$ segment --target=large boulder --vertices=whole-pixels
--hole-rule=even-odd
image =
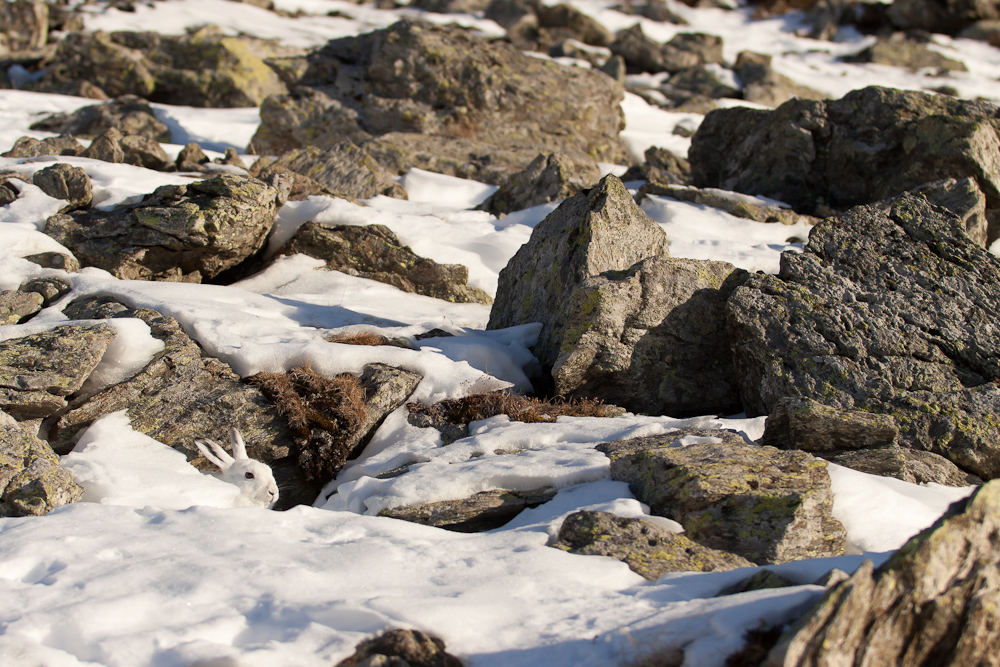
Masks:
[[[1000,109],[986,102],[960,100],[941,95],[868,86],[831,101],[790,100],[773,111],[743,108],[721,109],[708,114],[693,137],[689,155],[694,186],[715,187],[756,195],[765,195],[785,202],[808,214],[825,205],[838,208],[874,202],[930,182],[948,178],[974,178],[985,196],[987,210],[1000,208],[1000,161],[995,157],[1000,149]],[[993,240],[1000,230],[990,233]]]
[[[59,458],[46,443],[29,430],[28,425],[22,427],[9,415],[0,410],[0,517],[11,516],[37,516],[48,512],[56,507],[78,501],[83,496],[83,488],[76,483],[68,470],[59,465]]]
[[[1000,557],[995,534],[1000,530],[1000,481],[987,483],[967,499],[954,504],[937,523],[909,540],[896,554],[877,569],[867,559],[850,578],[828,590],[823,599],[785,633],[763,663],[768,667],[793,667],[811,665],[893,665],[911,667],[926,665],[957,666],[995,664],[1000,645],[1000,578],[997,574]]]
[[[680,33],[666,43],[659,42],[645,35],[640,24],[635,25],[618,33],[614,42],[608,45],[613,54],[622,56],[631,72],[648,72],[652,73],[665,72],[676,73],[688,68],[707,63],[722,63],[722,38],[698,33]]]
[[[963,220],[919,196],[905,194],[896,199],[858,208],[814,227],[803,253],[784,253],[778,276],[754,274],[727,300],[728,324],[744,407],[749,415],[771,414],[775,421],[774,436],[800,448],[816,438],[794,436],[799,424],[813,423],[821,416],[828,450],[887,446],[895,442],[904,447],[940,454],[968,473],[988,479],[1000,476],[1000,388],[997,384],[1000,337],[995,322],[1000,297],[1000,261],[967,237]],[[871,434],[866,440],[849,435],[858,430]],[[814,414],[800,419],[803,409]]]
[[[283,202],[281,189],[247,176],[223,174],[207,180],[181,185],[162,186],[136,204],[119,205],[110,211],[88,210],[53,216],[46,221],[45,233],[69,248],[84,265],[102,268],[123,279],[198,281],[215,276],[241,263],[259,250],[272,226],[278,208]]]
[[[564,327],[555,333],[560,339],[560,352],[551,369],[557,395],[597,398],[637,413],[660,414],[682,417],[709,414],[730,414],[742,411],[726,326],[725,301],[746,274],[729,263],[653,256],[638,263],[624,272],[608,272],[588,278],[564,297],[567,303]]]
[[[1000,19],[1000,5],[994,0],[893,0],[886,16],[894,26],[903,30],[923,30],[931,32],[954,34],[980,20],[993,20]]]
[[[833,497],[826,462],[800,451],[786,451],[748,443],[736,432],[704,429],[681,429],[664,435],[616,441],[597,446],[611,458],[611,478],[627,482],[638,499],[649,505],[651,513],[677,520],[685,529],[686,536],[704,546],[733,553],[760,565],[843,554],[846,542],[846,530],[832,515]]]
[[[468,285],[468,267],[456,264],[440,264],[430,259],[418,256],[409,248],[401,244],[393,232],[383,225],[341,225],[329,226],[314,222],[308,222],[299,228],[293,237],[278,250],[278,255],[304,254],[326,261],[326,268],[386,283],[404,291],[441,299],[451,302],[489,304],[492,298],[482,290]]]
[[[555,153],[540,154],[523,170],[510,176],[506,182],[478,207],[499,216],[550,202],[566,199],[579,191],[590,187],[600,179],[600,173],[594,164],[576,164],[566,156]]]
[[[157,118],[153,109],[149,103],[134,95],[124,95],[102,104],[85,106],[71,113],[65,112],[53,114],[31,125],[32,130],[65,134],[88,139],[92,139],[112,128],[119,130],[123,135],[135,135],[166,143],[171,142],[171,132],[167,125]]]
[[[657,255],[667,255],[667,237],[661,227],[642,213],[623,184],[615,176],[606,176],[595,187],[581,192],[566,200],[534,228],[528,242],[520,248],[500,274],[498,288],[488,327],[494,329],[541,321],[543,325],[538,342],[531,350],[543,365],[550,368],[564,351],[563,341],[569,320],[574,314],[567,297],[587,279],[608,271],[624,271],[640,260]]]
[[[63,163],[57,163],[35,172],[32,177],[32,183],[48,195],[68,202],[62,211],[72,210],[89,207],[93,198],[93,187],[91,179],[82,168]]]
[[[318,184],[336,196],[354,199],[366,199],[379,195],[408,199],[404,188],[393,179],[392,175],[365,151],[350,142],[344,141],[322,150],[312,146],[295,149],[275,159],[261,158],[254,163],[250,173],[258,177],[281,171],[303,176]]]
[[[292,95],[271,97],[261,107],[262,122],[250,145],[256,153],[277,155],[309,144],[323,150],[345,139],[360,145],[379,137],[382,144],[404,142],[410,134],[424,138],[423,151],[464,162],[468,161],[467,141],[471,138],[488,153],[493,146],[522,155],[514,171],[522,169],[542,150],[563,152],[582,162],[596,159],[614,161],[625,158],[617,136],[623,125],[621,88],[607,76],[578,68],[567,68],[521,54],[509,44],[486,41],[455,25],[438,27],[405,19],[385,29],[354,37],[333,40],[304,59],[297,81],[301,86]],[[553,98],[551,90],[563,91]]]

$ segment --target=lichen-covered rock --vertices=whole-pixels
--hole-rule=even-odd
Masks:
[[[260,177],[279,171],[287,171],[304,176],[325,188],[336,196],[354,199],[366,199],[379,195],[408,199],[405,189],[395,181],[390,173],[362,149],[344,140],[323,151],[311,146],[290,151],[273,160],[262,158],[255,162],[251,175]]]
[[[46,443],[22,427],[9,415],[0,410],[0,516],[40,516],[59,506],[78,501],[83,496],[83,488],[76,483],[68,470],[59,465],[59,458]]]
[[[785,253],[778,276],[752,275],[727,301],[729,329],[744,407],[749,415],[773,414],[779,422],[783,402],[804,398],[832,409],[810,407],[812,414],[829,413],[827,432],[834,426],[846,435],[858,424],[878,420],[885,422],[884,434],[861,443],[881,447],[889,442],[890,422],[879,417],[858,417],[866,413],[891,416],[899,446],[941,454],[967,472],[989,479],[1000,475],[1000,387],[996,383],[1000,345],[996,324],[996,306],[1000,301],[1000,261],[967,237],[964,222],[944,209],[932,206],[922,197],[905,194],[897,199],[859,208],[815,226],[802,254]],[[850,438],[831,438],[832,446],[840,446]],[[802,439],[792,435],[796,448]]]
[[[973,178],[985,196],[987,210],[1000,208],[1000,164],[995,157],[1000,148],[1000,109],[986,102],[960,100],[941,95],[868,86],[831,101],[792,100],[771,111],[755,109],[720,109],[707,114],[692,140],[689,156],[694,186],[713,187],[776,198],[807,214],[825,205],[837,208],[874,202],[943,178]]]
[[[109,128],[95,138],[87,148],[80,153],[81,157],[118,164],[124,162],[124,151],[121,145],[121,141],[124,137],[120,131],[115,128]]]
[[[6,0],[0,4],[0,38],[0,44],[5,43],[9,50],[16,51],[41,48],[45,45],[48,37],[48,3],[43,0]]]
[[[44,298],[39,294],[17,290],[2,290],[0,294],[0,325],[16,324],[25,321],[40,310],[43,306]]]
[[[100,361],[107,347],[116,336],[115,330],[108,325],[100,324],[93,326],[59,326],[50,330],[0,342],[0,409],[19,420],[45,418],[67,406],[66,398],[80,388]]]
[[[905,448],[894,445],[862,449],[827,452],[816,454],[826,460],[839,465],[870,474],[899,479],[914,484],[927,484],[931,483],[957,487],[983,484],[983,480],[978,476],[966,472],[944,457],[932,452]]]
[[[21,284],[18,289],[21,293],[35,293],[42,297],[42,301],[43,307],[47,307],[59,298],[71,291],[71,285],[61,278],[53,277],[43,277],[30,279]]]
[[[963,62],[948,57],[928,47],[925,41],[912,39],[906,33],[896,33],[887,38],[880,38],[875,43],[856,54],[842,59],[847,62],[868,63],[909,68],[914,71],[925,68],[932,68],[938,71],[953,72],[964,72],[968,70]]]
[[[1000,593],[1000,578],[997,573],[1000,557],[995,536],[1000,529],[1000,481],[981,486],[970,498],[956,503],[932,526],[911,539],[877,570],[867,559],[849,579],[828,590],[823,599],[789,629],[770,652],[764,664],[768,667],[787,667],[813,665],[896,665],[910,667],[921,665],[959,666],[995,664],[1000,645],[1000,607],[995,603]]]
[[[641,16],[657,22],[670,23],[676,25],[687,25],[688,23],[683,17],[672,11],[667,3],[663,0],[646,0],[641,3],[627,2],[623,4],[614,6],[614,10],[624,14]]]
[[[667,254],[667,238],[661,227],[642,213],[619,179],[607,175],[592,189],[583,191],[566,200],[534,228],[528,243],[521,247],[500,274],[497,294],[488,325],[489,330],[534,322],[544,323],[538,343],[531,349],[544,366],[552,367],[561,352],[563,332],[573,312],[566,297],[587,279],[607,271],[621,271],[648,257]]]
[[[462,661],[445,651],[445,643],[440,639],[417,630],[400,630],[389,631],[359,643],[354,654],[338,663],[335,667],[462,667]]]
[[[73,257],[64,253],[52,252],[45,252],[25,256],[24,259],[32,262],[44,268],[59,269],[71,273],[79,271],[80,266],[77,260]]]
[[[468,498],[455,500],[441,501],[382,510],[379,515],[437,527],[452,531],[470,533],[491,530],[507,523],[525,509],[538,506],[552,499],[556,494],[556,489],[549,487],[528,491],[505,490],[501,489],[479,492]]]
[[[54,216],[46,221],[45,232],[71,250],[84,265],[102,268],[123,279],[199,281],[202,277],[212,277],[244,261],[260,249],[273,223],[279,203],[280,191],[270,185],[247,176],[223,174],[210,179],[184,185],[162,186],[136,204],[118,206],[110,211],[86,211]]]
[[[669,150],[654,146],[644,150],[644,164],[631,167],[620,179],[625,182],[637,180],[643,180],[652,185],[660,184],[665,185],[686,185],[690,179],[690,165],[686,158],[678,156]],[[642,200],[637,194],[637,201]]]
[[[637,413],[664,414],[679,417],[709,414],[729,414],[742,411],[726,327],[725,300],[746,274],[729,263],[654,256],[638,263],[625,272],[609,272],[586,279],[566,296],[564,328],[554,333],[559,339],[559,354],[551,369],[557,395],[596,398]]]
[[[570,4],[562,3],[550,6],[543,3],[538,3],[535,10],[540,28],[549,28],[564,29],[575,39],[588,45],[607,47],[615,38],[608,29],[593,17],[589,16]]]
[[[538,155],[524,170],[512,175],[499,189],[478,207],[499,216],[550,202],[566,199],[579,191],[590,187],[600,179],[600,173],[594,164],[576,164],[566,156],[555,153]]]
[[[825,95],[774,71],[771,64],[772,56],[743,50],[737,57],[733,70],[742,85],[742,97],[749,101],[771,107],[776,107],[793,98],[816,99],[823,99]]]
[[[639,23],[633,26],[618,33],[614,42],[609,45],[612,53],[622,56],[631,72],[666,72],[675,73],[685,69],[710,62],[722,63],[722,38],[700,34],[686,33],[679,34],[665,44],[657,41],[645,35]]]
[[[676,185],[658,182],[649,182],[640,187],[635,199],[640,203],[648,195],[661,196],[719,209],[737,217],[768,223],[779,223],[789,225],[800,223],[815,224],[819,222],[818,218],[797,213],[792,209],[755,201],[744,195],[711,188],[701,189],[683,185]]]
[[[122,138],[119,143],[123,153],[123,162],[153,170],[165,171],[172,165],[168,155],[159,142],[141,136],[129,135]]]
[[[574,554],[606,556],[625,562],[635,573],[649,580],[656,580],[665,573],[689,571],[703,572],[726,571],[743,567],[754,567],[754,563],[733,554],[701,546],[684,535],[671,532],[656,524],[641,519],[619,517],[607,512],[584,510],[566,516],[559,531],[558,541],[551,545]]]
[[[57,163],[35,172],[32,177],[32,183],[50,196],[67,201],[68,205],[62,212],[88,207],[91,203],[93,196],[93,188],[90,178],[82,168],[73,166],[63,163]]]
[[[187,171],[202,172],[207,169],[203,166],[211,161],[200,146],[200,145],[194,142],[189,142],[180,150],[176,158],[176,164],[177,170],[182,172]]]
[[[948,178],[921,186],[913,189],[912,192],[921,194],[931,203],[947,209],[959,217],[963,222],[967,236],[979,245],[986,247],[989,236],[989,221],[986,214],[986,200],[975,179],[969,177],[960,179]]]
[[[1000,5],[994,0],[893,0],[887,12],[887,17],[894,27],[903,30],[924,30],[930,32],[953,34],[978,21],[1000,19]]]
[[[402,290],[452,302],[489,304],[492,299],[482,290],[468,285],[468,267],[455,264],[440,264],[417,255],[407,247],[402,245],[392,231],[381,225],[343,225],[329,226],[309,221],[278,251],[278,255],[304,254],[324,260],[327,268],[390,284]]]
[[[597,446],[611,458],[611,478],[627,482],[638,499],[649,505],[652,513],[676,520],[684,526],[687,536],[705,546],[739,555],[758,564],[780,563],[792,560],[840,555],[845,549],[846,531],[832,515],[833,497],[825,462],[806,453],[749,444],[733,431],[685,429],[658,436],[617,441]]]
[[[473,137],[479,145],[523,153],[525,158],[512,171],[523,169],[541,150],[564,152],[576,161],[625,159],[617,136],[623,125],[621,89],[605,75],[576,68],[566,68],[522,54],[508,44],[486,41],[455,25],[436,26],[404,19],[385,29],[350,38],[335,39],[306,58],[295,94],[270,98],[261,105],[261,125],[250,144],[255,153],[276,155],[305,145],[324,149],[346,139],[364,147],[381,162],[381,158],[364,143],[377,137],[384,146],[417,134],[432,145],[430,153],[464,164],[468,151],[463,141]],[[549,91],[557,89],[562,93],[554,98]]]
[[[694,96],[701,96],[711,98],[734,98],[739,97],[739,91],[721,78],[717,72],[703,65],[696,65],[676,72],[665,83],[660,86],[659,91],[674,101],[682,102]]]
[[[0,154],[1,157],[18,158],[27,158],[48,155],[79,155],[84,151],[84,147],[72,136],[61,135],[56,137],[48,137],[41,140],[25,136],[20,137],[9,151]]]
[[[132,135],[144,137],[151,140],[168,143],[172,140],[168,125],[156,118],[154,110],[147,101],[134,95],[124,95],[102,104],[82,107],[71,113],[60,113],[54,114],[32,124],[31,129],[41,131],[65,134],[88,139],[93,139],[112,128],[119,130],[124,136]]]

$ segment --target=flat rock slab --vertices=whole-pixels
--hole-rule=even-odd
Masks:
[[[760,565],[843,554],[847,532],[832,515],[833,497],[825,462],[803,452],[792,452],[750,444],[734,431],[685,429],[663,435],[610,442],[597,447],[611,458],[611,478],[627,482],[638,499],[649,505],[652,513],[681,522],[688,537],[705,546],[735,554]]]
[[[323,150],[311,146],[292,150],[275,159],[261,158],[255,163],[251,174],[256,175],[263,170],[267,172],[286,170],[306,177],[337,196],[344,198],[365,199],[381,195],[403,199],[408,199],[407,191],[393,179],[392,175],[364,150],[345,140]]]
[[[59,465],[59,458],[52,450],[47,443],[28,431],[27,427],[22,428],[10,415],[0,411],[0,516],[36,516],[44,514],[56,507],[77,501],[82,497],[83,489],[74,481],[71,472]]]
[[[803,253],[784,253],[778,276],[752,275],[727,301],[729,329],[743,404],[749,415],[774,415],[768,440],[784,447],[842,450],[852,440],[854,448],[892,445],[937,453],[967,472],[988,480],[1000,475],[1000,328],[1000,260],[969,239],[961,219],[919,197],[906,194],[894,200],[858,208],[814,227]]]
[[[560,529],[558,539],[552,546],[575,554],[607,556],[626,563],[633,571],[649,580],[655,580],[665,573],[691,571],[701,572],[726,571],[743,567],[754,567],[753,563],[737,555],[701,546],[684,535],[671,532],[651,522],[640,519],[619,517],[609,512],[587,511],[576,512],[566,517]]]
[[[552,499],[556,494],[556,489],[548,487],[530,491],[517,491],[500,489],[480,492],[468,498],[463,499],[443,501],[383,510],[380,515],[465,533],[480,532],[497,528],[507,523],[525,509],[538,506]]]

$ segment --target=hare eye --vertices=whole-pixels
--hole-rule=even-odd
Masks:
[[[246,472],[245,474],[245,478],[248,479],[254,479],[254,474],[251,472]]]

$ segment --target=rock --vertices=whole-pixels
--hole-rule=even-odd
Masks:
[[[18,324],[29,319],[43,307],[43,297],[33,292],[2,290],[0,294],[0,325]]]
[[[604,64],[599,67],[599,71],[608,75],[620,85],[625,87],[627,79],[627,66],[623,57],[615,54],[608,58]]]
[[[632,167],[620,178],[625,182],[637,180],[645,180],[651,184],[678,185],[684,185],[688,183],[690,178],[690,164],[686,159],[678,156],[667,149],[653,146],[644,151],[644,165]],[[641,197],[637,194],[637,201],[641,201]]]
[[[946,458],[932,452],[907,449],[895,445],[866,449],[819,453],[822,458],[839,465],[870,474],[899,479],[914,484],[927,484],[931,483],[958,487],[982,484],[983,480],[978,476],[967,473]]]
[[[800,214],[792,209],[771,205],[767,205],[743,195],[716,189],[701,189],[683,185],[675,185],[653,182],[642,185],[637,193],[636,198],[639,203],[648,195],[661,196],[719,209],[737,217],[765,223],[776,223],[791,225],[802,222],[813,225],[819,222],[818,218]]]
[[[592,189],[583,191],[566,200],[534,228],[528,243],[521,247],[500,274],[497,295],[492,309],[488,329],[498,329],[531,322],[543,322],[538,342],[531,350],[543,365],[550,368],[562,351],[562,336],[569,318],[575,313],[568,307],[566,296],[587,279],[607,271],[623,271],[645,257],[667,254],[667,238],[661,227],[643,214],[621,182],[615,176],[606,176]]]
[[[32,183],[48,195],[69,202],[68,206],[60,211],[64,213],[71,210],[89,207],[92,201],[93,189],[90,178],[82,168],[73,166],[63,163],[57,163],[35,172],[32,178]]]
[[[250,144],[254,153],[276,155],[308,145],[323,150],[346,139],[361,146],[384,165],[380,154],[398,145],[403,152],[424,152],[461,165],[468,161],[469,147],[489,161],[493,149],[517,153],[522,156],[510,173],[524,168],[541,151],[560,151],[579,161],[624,159],[624,150],[617,138],[623,124],[621,88],[600,73],[565,67],[522,54],[508,44],[486,41],[455,25],[438,27],[405,19],[387,28],[359,36],[334,40],[310,55],[295,94],[271,97],[260,106],[262,123]],[[374,150],[367,142],[378,141],[383,148]],[[552,98],[550,90],[561,90],[563,94]]]
[[[211,161],[208,157],[197,143],[189,142],[181,150],[178,154],[176,160],[176,166],[178,171],[184,172],[188,171],[199,172],[204,172],[206,169],[203,165]]]
[[[726,329],[725,300],[746,274],[729,263],[654,256],[641,261],[625,272],[608,272],[585,279],[574,290],[564,293],[564,325],[552,333],[559,342],[559,354],[551,369],[557,395],[596,398],[637,413],[683,417],[710,414],[732,414],[742,410]]]
[[[708,62],[721,62],[721,39],[716,37],[718,48],[712,50],[711,55],[718,59],[704,60],[705,51],[696,43],[678,35],[665,45],[650,38],[643,33],[639,23],[618,33],[614,42],[609,45],[612,53],[623,57],[628,67],[628,72],[669,72],[673,73]]]
[[[46,223],[45,232],[71,250],[84,265],[102,268],[123,279],[162,280],[198,280],[202,277],[210,278],[241,263],[260,249],[272,225],[278,206],[279,191],[272,186],[247,176],[223,174],[207,180],[181,185],[162,186],[136,204],[120,205],[109,211],[88,211],[52,216]]]
[[[0,44],[5,42],[9,51],[19,51],[33,49],[39,49],[45,46],[48,36],[48,4],[43,0],[7,0],[0,4]]]
[[[995,329],[995,304],[1000,302],[1000,261],[968,238],[963,221],[919,196],[905,194],[896,199],[853,209],[839,218],[827,220],[814,227],[802,254],[784,253],[779,276],[752,275],[727,301],[728,323],[744,408],[749,415],[776,414],[785,402],[791,415],[796,399],[809,399],[804,425],[821,418],[846,436],[858,425],[882,423],[881,435],[865,442],[875,447],[887,444],[891,430],[888,420],[863,413],[892,417],[899,446],[943,455],[963,470],[987,479],[1000,475],[1000,433],[995,422],[1000,406],[996,359],[1000,354],[1000,342]],[[830,446],[839,446],[850,437],[832,438]]]
[[[50,137],[40,140],[24,136],[19,138],[11,149],[0,156],[12,158],[27,158],[48,155],[79,155],[84,151],[84,147],[74,138],[69,136]]]
[[[657,22],[671,23],[677,25],[687,25],[688,23],[683,17],[672,11],[664,0],[646,0],[640,4],[635,4],[630,1],[623,4],[612,7],[615,11],[625,14],[641,16]]]
[[[366,199],[379,195],[408,199],[405,189],[394,180],[391,174],[362,149],[344,140],[323,151],[314,147],[296,149],[284,154],[274,161],[263,159],[257,161],[251,174],[257,176],[264,176],[279,171],[284,171],[305,176],[337,196],[353,199]]]
[[[528,491],[520,491],[499,489],[480,492],[466,499],[443,501],[382,510],[379,515],[464,533],[481,532],[503,526],[525,509],[535,507],[551,500],[556,495],[557,489],[549,487]]]
[[[838,208],[877,201],[943,178],[974,178],[986,198],[986,210],[1000,208],[1000,166],[994,158],[1000,147],[997,131],[1000,115],[997,108],[985,102],[970,102],[934,94],[873,87],[850,92],[838,101],[791,100],[773,111],[750,109],[721,109],[708,113],[695,135],[689,152],[694,186],[715,187],[778,199],[807,214],[826,205]]]
[[[668,97],[676,101],[683,101],[694,95],[703,96],[711,98],[736,98],[740,96],[740,91],[723,81],[715,71],[703,65],[696,65],[679,71],[671,76],[666,83],[658,89]]]
[[[309,221],[278,251],[278,255],[304,254],[325,260],[326,268],[390,284],[402,290],[452,302],[471,303],[490,303],[490,297],[484,291],[467,285],[469,269],[461,265],[443,265],[417,255],[407,247],[401,245],[397,237],[387,227],[380,225],[345,225],[329,226]]]
[[[813,99],[818,100],[826,97],[823,93],[797,83],[791,79],[774,71],[771,65],[772,56],[743,50],[738,56],[733,68],[734,73],[742,85],[742,97],[748,101],[767,106],[776,107],[794,98]]]
[[[248,171],[249,169],[238,152],[233,148],[231,147],[226,149],[222,158],[215,158],[214,163],[236,167],[240,169]]]
[[[40,131],[69,134],[78,137],[92,139],[112,128],[119,130],[123,135],[135,135],[158,142],[170,143],[171,133],[167,125],[156,118],[154,110],[147,101],[133,95],[124,95],[103,104],[82,107],[71,113],[60,113],[54,114],[32,124],[30,129]]]
[[[954,34],[980,20],[1000,20],[1000,5],[993,0],[894,0],[887,12],[887,17],[893,26],[901,30],[922,30],[939,33]]]
[[[881,38],[874,44],[864,49],[855,55],[843,58],[844,62],[869,63],[909,68],[914,71],[925,68],[932,68],[940,72],[964,72],[968,70],[962,62],[945,56],[938,52],[927,47],[925,41],[912,39],[906,33],[895,33],[887,38]]]
[[[767,657],[765,666],[876,664],[889,664],[907,667],[922,665],[969,665],[994,663],[1000,644],[998,608],[993,602],[998,594],[996,533],[1000,527],[1000,482],[987,483],[968,499],[954,503],[939,521],[910,540],[878,569],[867,559],[849,579],[828,590],[822,599],[786,632]]]
[[[18,189],[14,186],[8,183],[8,179],[4,178],[0,184],[0,206],[7,206],[16,200],[20,194]]]
[[[92,141],[91,145],[80,154],[83,157],[113,163],[124,163],[124,151],[120,142],[124,138],[120,131],[114,128],[107,130]]]
[[[123,153],[123,162],[153,170],[164,171],[172,164],[166,152],[159,143],[144,137],[131,135],[123,137],[119,142]]]
[[[498,216],[550,202],[565,199],[594,184],[600,179],[600,173],[594,164],[576,164],[565,155],[550,153],[539,155],[522,171],[512,175],[497,191],[478,207]]]
[[[23,258],[45,268],[49,268],[62,270],[71,273],[79,271],[80,267],[78,262],[73,256],[55,252],[46,252],[26,256]]]
[[[59,278],[51,277],[46,278],[37,278],[26,281],[19,286],[18,290],[23,293],[36,293],[43,298],[42,307],[47,307],[60,298],[72,290],[71,285]]]
[[[414,0],[409,6],[425,11],[434,13],[451,14],[478,14],[483,12],[491,0]]]
[[[784,576],[767,569],[761,568],[756,571],[751,577],[723,589],[715,596],[718,597],[743,593],[753,591],[787,587],[796,584]]]
[[[400,629],[389,631],[359,643],[354,654],[338,663],[335,667],[462,667],[462,661],[445,651],[445,643],[440,639],[417,630],[405,630]]]
[[[681,534],[671,532],[654,523],[634,518],[623,518],[607,512],[584,510],[568,515],[559,530],[558,539],[552,546],[575,554],[607,556],[624,562],[636,573],[648,580],[656,580],[665,573],[691,571],[702,572],[727,571],[743,567],[754,567],[753,563],[736,555],[704,547]]]
[[[536,9],[538,20],[538,25],[543,28],[562,28],[567,30],[572,34],[573,38],[589,45],[605,47],[610,45],[614,38],[610,31],[595,19],[571,5],[565,3],[549,6],[538,2]]]
[[[912,192],[921,194],[931,203],[947,209],[956,215],[963,221],[966,234],[971,240],[986,248],[989,235],[989,223],[986,213],[986,200],[975,179],[968,177],[960,179],[947,178],[912,189]]]
[[[961,38],[984,41],[995,47],[1000,46],[1000,19],[978,21],[963,29],[957,36]]]
[[[116,335],[115,329],[100,323],[94,326],[59,326],[47,331],[11,339],[0,342],[0,409],[19,421],[47,417],[67,406],[66,397],[79,390],[100,361],[106,349]]]
[[[491,0],[484,10],[484,18],[494,21],[508,31],[513,27],[522,22],[537,26],[537,16],[534,9],[534,4],[526,0]]]
[[[843,554],[847,532],[832,515],[833,498],[825,462],[801,451],[786,451],[748,444],[737,432],[687,428],[658,436],[617,441],[596,447],[611,458],[611,478],[627,482],[638,499],[649,505],[652,513],[681,522],[688,537],[702,545],[740,555],[759,565]]]
[[[8,517],[23,516],[40,516],[59,506],[79,501],[83,494],[83,488],[76,484],[70,472],[59,464],[59,459],[47,444],[21,426],[8,414],[0,412],[0,516]]]

